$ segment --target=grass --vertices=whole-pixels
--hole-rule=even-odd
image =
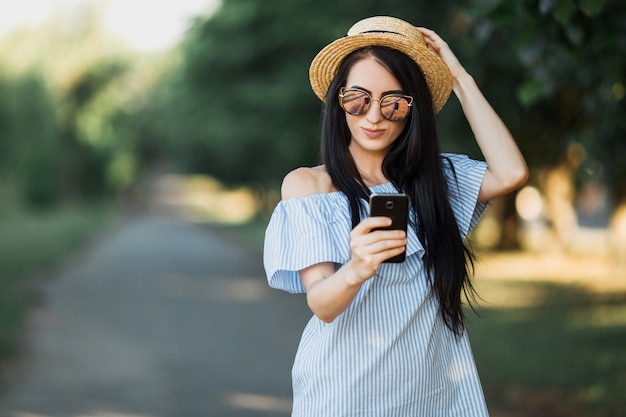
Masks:
[[[478,369],[488,403],[497,411],[494,415],[529,416],[592,416],[605,417],[621,415],[626,405],[626,294],[625,288],[602,291],[594,281],[593,286],[584,285],[582,279],[564,280],[562,276],[532,277],[525,279],[509,279],[506,270],[502,270],[500,279],[481,279],[479,275],[475,284],[485,301],[479,311],[480,318],[470,312],[468,328]],[[620,271],[615,271],[612,278],[617,281],[622,280]],[[600,277],[589,276],[586,280],[592,282]]]
[[[112,218],[112,214],[101,208],[74,207],[48,212],[14,212],[0,216],[0,359],[5,358],[15,353],[19,339],[20,326],[27,308],[33,301],[31,277],[56,264],[77,248],[96,232],[106,225]]]

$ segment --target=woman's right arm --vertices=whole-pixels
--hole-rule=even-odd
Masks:
[[[351,233],[351,259],[335,272],[333,263],[325,263],[317,264],[299,271],[301,280],[307,292],[307,301],[311,310],[323,321],[329,323],[346,310],[351,304],[363,283],[374,276],[378,267],[384,260],[402,253],[406,248],[407,241],[405,232],[396,230],[372,232],[372,229],[389,226],[392,221],[386,217],[371,217],[362,221]]]
[[[328,324],[349,307],[364,282],[373,277],[378,267],[384,260],[402,253],[406,248],[407,241],[405,232],[394,230],[371,230],[391,225],[391,220],[386,217],[370,217],[365,219],[350,232],[351,259],[336,271],[333,263],[319,263],[299,271],[300,278],[307,293],[307,301],[312,312]],[[323,170],[308,168],[300,168],[288,174],[283,182],[281,192],[283,200],[331,191],[332,186],[327,175]]]

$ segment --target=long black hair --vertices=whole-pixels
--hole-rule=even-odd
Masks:
[[[431,95],[420,69],[413,60],[401,52],[381,46],[372,46],[353,52],[343,61],[327,92],[323,117],[321,141],[321,157],[336,189],[346,195],[350,208],[353,229],[361,220],[361,209],[371,193],[361,176],[349,150],[351,137],[343,110],[340,106],[338,98],[339,89],[345,86],[349,72],[354,64],[368,56],[372,56],[398,80],[405,94],[414,96],[414,103],[405,128],[393,143],[383,162],[382,172],[397,190],[405,193],[409,196],[415,221],[411,224],[425,249],[424,263],[431,286],[431,295],[438,297],[440,313],[445,324],[455,335],[460,335],[464,328],[461,294],[475,295],[470,279],[473,262],[473,253],[464,244],[448,198],[448,186],[443,173],[443,163],[437,135]]]

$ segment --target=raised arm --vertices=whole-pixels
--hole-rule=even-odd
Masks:
[[[418,28],[431,48],[438,53],[450,69],[453,79],[453,90],[460,102],[465,115],[488,166],[478,197],[479,202],[487,201],[508,193],[518,188],[525,183],[528,177],[528,169],[525,161],[510,132],[485,98],[472,77],[462,66],[445,41],[433,31],[425,28]]]

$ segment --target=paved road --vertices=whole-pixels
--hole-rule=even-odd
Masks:
[[[290,369],[301,331],[310,315],[303,298],[267,288],[262,266],[261,254],[224,240],[210,230],[163,217],[141,217],[132,220],[102,240],[78,260],[42,284],[42,302],[29,319],[24,366],[20,367],[19,377],[0,395],[0,416],[6,417],[206,417],[288,416],[291,403]]]

